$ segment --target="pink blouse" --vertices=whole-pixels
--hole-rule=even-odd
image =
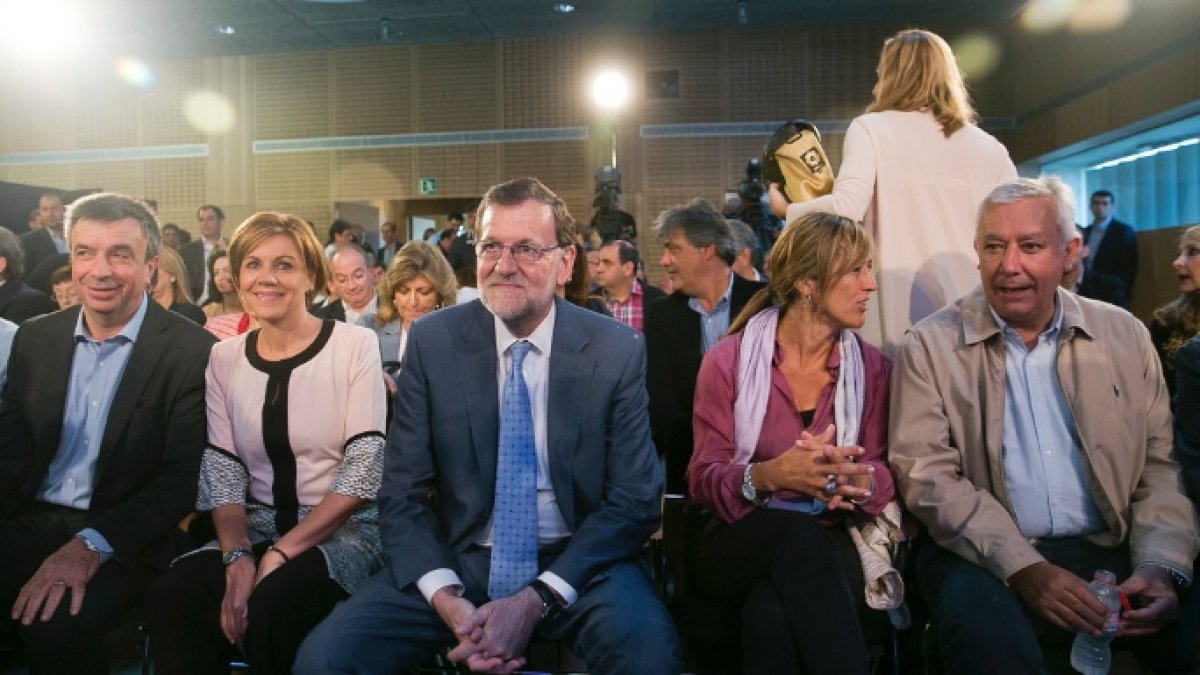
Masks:
[[[731,464],[735,449],[734,412],[738,352],[743,334],[739,333],[723,339],[705,354],[697,380],[693,414],[694,452],[688,467],[687,476],[691,499],[726,522],[735,522],[756,508],[743,498],[741,488],[745,464]],[[838,349],[832,349],[827,364],[830,380],[821,390],[810,427],[806,427],[796,407],[786,378],[780,370],[780,346],[776,341],[771,376],[771,389],[764,421],[752,462],[774,459],[793,446],[805,429],[816,435],[834,423],[833,401],[841,361]],[[857,508],[871,516],[878,515],[894,495],[894,482],[886,461],[889,383],[891,364],[879,351],[859,337],[864,365],[866,387],[863,416],[858,443],[866,452],[858,461],[875,465],[873,494],[865,504]]]

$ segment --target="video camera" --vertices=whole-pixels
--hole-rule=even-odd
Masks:
[[[749,160],[745,169],[745,178],[737,184],[737,192],[744,204],[759,202],[766,190],[763,180],[763,168],[760,158],[754,157]]]
[[[592,206],[597,209],[591,221],[591,230],[599,236],[602,244],[619,239],[634,242],[637,235],[636,224],[631,214],[619,209],[621,190],[621,176],[615,167],[604,165],[595,173],[596,191]]]

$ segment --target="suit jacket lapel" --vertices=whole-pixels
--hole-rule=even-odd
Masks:
[[[547,415],[547,435],[549,468],[558,506],[565,522],[573,529],[579,524],[575,521],[572,474],[582,412],[581,406],[586,402],[596,364],[581,352],[590,339],[572,316],[573,307],[568,307],[564,301],[556,300],[558,306],[549,373]]]
[[[458,355],[455,360],[460,386],[459,391],[464,392],[467,402],[467,417],[474,454],[479,467],[482,484],[477,487],[484,492],[480,500],[490,508],[494,498],[499,426],[498,385],[496,376],[497,358],[493,317],[481,304],[475,303],[469,318],[459,326],[459,343],[453,351]]]
[[[679,292],[678,296],[671,296],[676,304],[678,320],[674,322],[674,338],[671,343],[679,346],[673,358],[682,360],[682,366],[673,369],[673,374],[680,376],[675,379],[683,389],[687,410],[691,409],[695,381],[703,356],[703,328],[700,315],[688,306],[688,297]],[[680,405],[685,405],[681,400]]]
[[[130,356],[115,393],[106,424],[98,458],[95,484],[99,484],[103,476],[104,468],[115,450],[116,445],[147,384],[152,378],[163,354],[170,348],[165,333],[169,324],[167,312],[147,296],[144,300],[149,303],[143,324],[132,349]]]
[[[20,282],[10,282],[0,285],[0,312],[2,314],[20,289]]]
[[[42,410],[48,412],[49,418],[40,421],[35,433],[41,438],[44,429],[48,442],[35,444],[37,448],[49,454],[38,458],[39,471],[43,471],[51,462],[61,440],[64,412],[75,348],[74,329],[80,309],[77,305],[63,312],[59,329],[51,332],[47,337],[48,342],[44,347],[44,352],[38,350],[46,360],[42,364],[54,374],[47,379],[45,390],[38,395],[44,403]]]
[[[760,282],[751,282],[732,272],[734,279],[731,291],[730,304],[730,323],[734,320],[751,298],[759,289],[765,285]]]

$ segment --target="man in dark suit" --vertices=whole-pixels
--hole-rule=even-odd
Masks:
[[[1060,285],[1064,288],[1081,296],[1113,304],[1128,310],[1130,305],[1130,299],[1120,278],[1113,275],[1086,269],[1085,261],[1090,255],[1090,251],[1086,245],[1082,245],[1071,266],[1065,270]]]
[[[1138,269],[1138,256],[1136,230],[1129,225],[1113,218],[1115,199],[1111,191],[1101,190],[1095,192],[1091,197],[1090,207],[1094,218],[1093,223],[1084,232],[1083,243],[1094,254],[1087,258],[1085,265],[1087,270],[1116,276],[1121,280],[1128,295],[1132,297],[1134,285]]]
[[[675,630],[637,557],[660,518],[661,477],[649,436],[643,375],[644,345],[636,331],[555,298],[555,284],[565,283],[573,263],[574,224],[563,202],[536,179],[526,178],[493,187],[484,198],[478,260],[481,301],[440,310],[412,324],[389,435],[380,505],[384,542],[391,563],[309,635],[296,661],[297,673],[404,672],[455,641],[449,657],[485,671],[517,668],[534,629],[583,656],[591,673],[667,673],[679,670]]]
[[[321,318],[356,324],[362,316],[376,312],[378,303],[375,291],[376,285],[371,269],[374,256],[365,252],[361,247],[352,244],[337,247],[330,260],[330,277],[331,283],[339,299],[322,307],[313,310],[313,314]]]
[[[667,492],[679,494],[687,492],[682,473],[692,453],[692,408],[696,379],[703,355],[727,330],[731,320],[739,313],[753,294],[766,284],[747,280],[731,271],[737,252],[737,247],[728,222],[709,202],[697,199],[659,214],[655,230],[664,247],[660,261],[676,289],[671,295],[649,305],[646,312],[647,374],[651,426],[656,446],[667,462]]]
[[[463,232],[461,235],[457,233],[465,221],[463,214],[459,212],[451,212],[447,218],[447,227],[442,237],[450,236],[450,241],[447,248],[443,248],[452,269],[456,272],[464,268],[474,268],[477,264],[473,238],[470,231]]]
[[[215,205],[202,205],[197,210],[198,227],[200,234],[198,238],[183,245],[179,250],[180,255],[184,262],[188,275],[188,281],[191,292],[198,305],[202,305],[211,300],[220,299],[207,297],[209,282],[208,258],[216,248],[225,248],[227,243],[223,235],[223,229],[225,218],[223,211]]]
[[[16,618],[32,673],[108,673],[103,633],[116,618],[139,604],[149,581],[184,549],[177,523],[194,505],[200,457],[206,440],[204,371],[213,337],[193,323],[158,306],[145,292],[156,267],[159,235],[154,217],[138,202],[120,195],[96,194],[73,203],[69,220],[73,279],[82,297],[82,305],[22,325],[13,342],[7,385],[0,403],[0,599]]]
[[[64,208],[61,196],[53,193],[46,193],[39,197],[39,210],[43,224],[43,228],[26,233],[21,236],[21,246],[24,252],[24,270],[34,271],[44,259],[59,253],[66,253],[67,247],[64,231]]]
[[[603,298],[606,307],[613,318],[639,331],[644,331],[646,306],[665,295],[660,289],[642,282],[638,277],[640,257],[637,247],[629,241],[615,240],[601,247],[596,253],[594,281]]]
[[[379,229],[381,242],[377,254],[378,261],[386,271],[392,260],[403,244],[397,238],[396,223],[389,221],[381,224]]]
[[[19,325],[29,318],[58,310],[57,305],[51,297],[25,284],[23,280],[23,254],[21,244],[17,236],[7,229],[0,227],[0,317]]]

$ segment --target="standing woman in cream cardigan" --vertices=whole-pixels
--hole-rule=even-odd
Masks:
[[[904,30],[885,41],[878,66],[874,98],[866,113],[854,119],[846,132],[840,173],[831,194],[806,202],[789,205],[775,183],[769,189],[773,211],[790,223],[807,212],[822,211],[861,221],[876,244],[878,288],[873,309],[863,330],[864,337],[890,354],[896,342],[911,325],[974,288],[979,283],[973,241],[976,212],[983,198],[997,185],[1016,176],[1016,171],[1005,147],[974,124],[977,117],[951,49],[942,38],[926,30]]]

